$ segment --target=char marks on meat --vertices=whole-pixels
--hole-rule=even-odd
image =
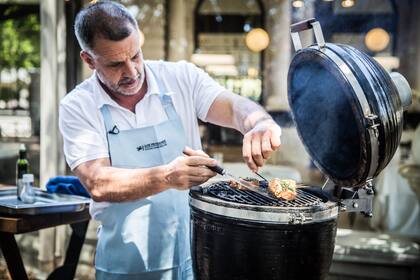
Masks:
[[[268,186],[268,192],[273,196],[278,199],[293,200],[296,198],[296,181],[289,179],[280,179],[276,178],[271,180],[270,179]]]

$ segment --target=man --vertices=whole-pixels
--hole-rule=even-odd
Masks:
[[[280,144],[280,128],[261,107],[245,98],[228,92],[211,79],[205,72],[186,62],[144,61],[139,43],[139,30],[135,20],[122,5],[111,2],[97,2],[82,10],[76,17],[75,30],[78,41],[82,49],[80,57],[95,72],[91,77],[79,85],[62,100],[60,108],[60,127],[64,140],[64,150],[68,164],[92,196],[91,215],[102,224],[98,232],[98,242],[95,262],[97,279],[192,279],[189,237],[189,209],[187,196],[189,187],[203,183],[216,174],[207,167],[216,165],[216,161],[208,157],[201,149],[197,118],[216,124],[237,129],[244,134],[243,157],[251,170],[257,170]]]

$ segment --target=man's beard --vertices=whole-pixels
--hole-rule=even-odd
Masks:
[[[100,79],[105,86],[114,93],[126,96],[131,96],[137,94],[140,90],[145,80],[145,68],[143,63],[142,70],[142,71],[137,74],[135,78],[125,78],[119,81],[118,84],[111,84],[104,79]],[[137,86],[129,91],[124,90],[122,87],[125,84],[130,83],[132,82],[138,82]]]

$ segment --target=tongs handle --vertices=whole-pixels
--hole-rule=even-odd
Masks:
[[[209,169],[221,175],[225,175],[226,172],[224,168],[218,165],[214,166],[207,166]]]
[[[214,166],[207,166],[209,169],[223,176],[226,172],[224,168],[218,165]],[[183,153],[187,156],[192,156],[191,149],[192,148],[188,148],[188,149],[184,149]],[[189,152],[188,150],[189,150],[190,150]]]

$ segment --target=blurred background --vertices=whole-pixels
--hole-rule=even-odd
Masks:
[[[138,21],[142,33],[141,40],[144,58],[152,60],[189,61],[204,69],[218,82],[232,92],[247,97],[263,105],[283,129],[281,148],[260,172],[269,177],[287,176],[309,185],[321,186],[326,178],[313,164],[298,136],[292,120],[287,98],[287,72],[294,52],[290,37],[290,24],[313,17],[320,21],[326,42],[348,44],[372,56],[388,71],[398,71],[406,77],[413,91],[413,103],[404,115],[404,129],[399,149],[390,164],[375,181],[376,192],[374,218],[368,219],[358,214],[341,214],[339,220],[340,230],[337,237],[356,246],[365,246],[365,255],[353,256],[351,251],[337,245],[330,279],[408,279],[418,267],[420,234],[419,201],[420,194],[419,169],[408,167],[420,165],[420,19],[420,1],[410,0],[161,0],[120,0]],[[91,2],[79,0],[0,0],[0,185],[14,185],[19,144],[23,143],[27,146],[31,172],[35,174],[36,184],[43,187],[48,178],[58,175],[70,174],[65,164],[57,122],[59,100],[79,83],[92,74],[79,58],[80,49],[74,35],[73,25],[75,16],[79,10]],[[46,273],[61,262],[69,230],[67,227],[17,236],[27,269],[35,279],[44,279]],[[241,152],[242,137],[239,132],[200,122],[200,129],[204,150],[238,174],[247,174],[247,167],[243,164]],[[94,279],[93,259],[96,240],[96,225],[91,222],[77,274],[80,279]],[[370,275],[359,272],[361,263],[367,264],[365,258],[373,256],[382,260],[383,269]],[[313,31],[304,31],[301,35],[303,46],[313,44]],[[8,279],[4,259],[0,257],[0,279]],[[387,253],[400,255],[401,264],[391,262]],[[368,238],[379,234],[386,236],[375,243]],[[406,278],[390,273],[392,269],[405,272]],[[351,260],[344,269],[342,261],[347,255]],[[362,239],[363,245],[356,243]]]

